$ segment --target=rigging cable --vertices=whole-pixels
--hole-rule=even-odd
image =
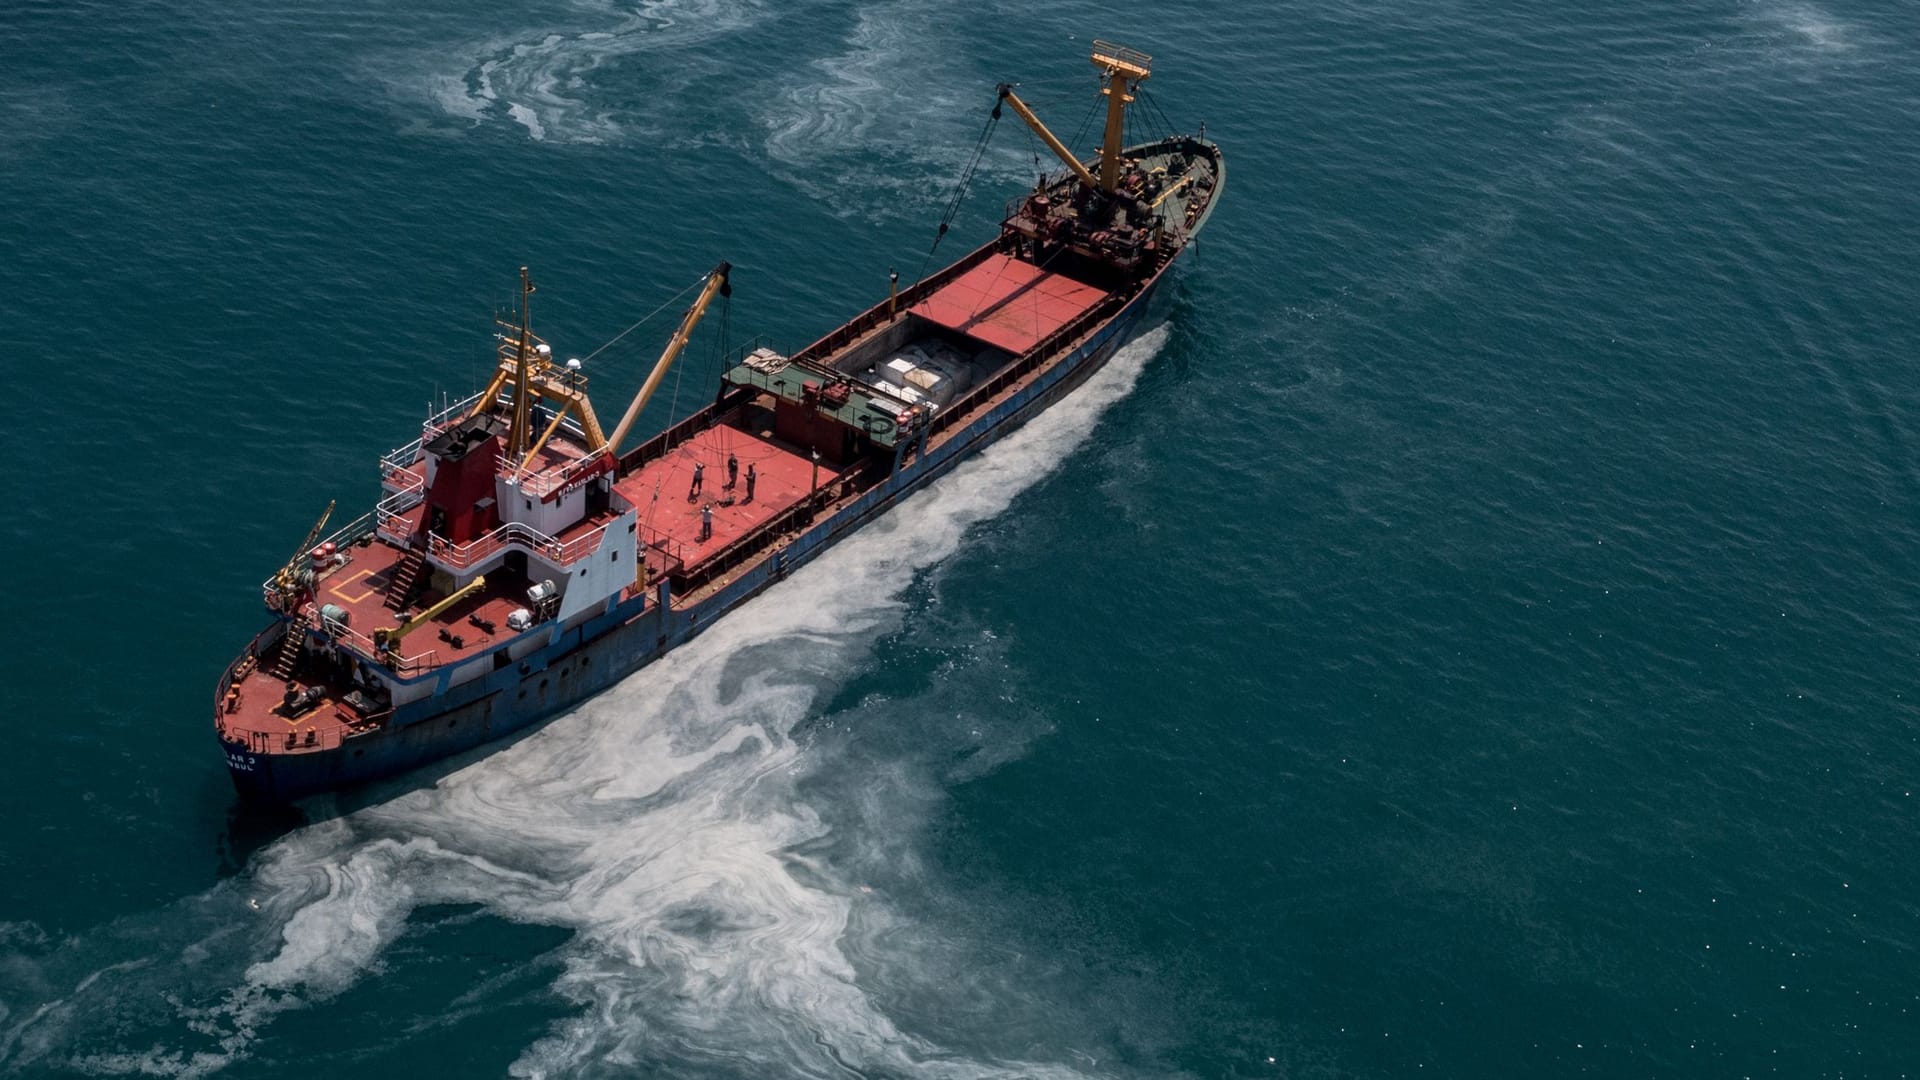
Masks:
[[[994,105],[940,222],[934,239],[915,279],[915,285],[924,277],[925,269],[940,241],[948,231],[962,204],[970,184],[983,158],[990,139],[1002,114],[1002,103],[997,97]]]
[[[730,294],[722,298],[720,320],[720,330],[712,351],[712,378],[723,387],[720,394],[724,396],[726,364],[730,341]],[[735,429],[730,424],[716,423],[712,430],[717,430],[720,436],[717,442],[731,457],[736,447]]]
[[[1066,144],[1070,147],[1077,145],[1085,145],[1085,140],[1088,134],[1095,116],[1098,112],[1101,104],[1101,98],[1097,93],[1093,98],[1087,112],[1075,132],[1074,137]]]
[[[687,364],[678,364],[674,364],[674,384],[669,403],[669,411],[670,423],[678,423],[677,404],[678,395]],[[723,331],[730,309],[731,286],[727,280],[722,279],[720,292],[723,322]],[[703,276],[697,284],[704,284],[712,275]],[[689,328],[688,333],[692,333],[694,328]]]
[[[1144,101],[1165,131],[1166,137],[1170,138],[1179,133],[1179,129],[1174,125],[1153,97],[1142,86],[1139,90],[1140,99]]]
[[[582,359],[583,363],[593,359],[647,322],[651,320],[695,289],[704,285],[709,275],[704,275],[677,294],[609,340]]]

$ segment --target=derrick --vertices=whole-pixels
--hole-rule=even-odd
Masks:
[[[998,87],[1000,99],[1012,107],[1017,115],[1039,136],[1043,143],[1089,187],[1099,187],[1100,183],[1093,174],[1046,126],[1031,109],[1014,92],[1011,85],[1003,83]]]
[[[303,566],[303,560],[310,558],[310,552],[336,507],[336,501],[330,500],[327,507],[312,526],[299,546],[284,566],[270,580],[281,611],[293,614],[299,606],[303,593],[310,590],[313,584],[311,568]]]
[[[605,447],[607,440],[585,391],[585,378],[571,365],[558,369],[552,362],[551,349],[530,327],[530,297],[536,289],[522,266],[518,322],[501,321],[499,357],[493,378],[468,415],[468,419],[496,408],[501,393],[511,385],[510,421],[506,435],[505,455],[523,469],[533,460],[570,415],[578,420],[589,455]],[[554,408],[555,416],[536,439],[530,427],[534,404],[543,401]]]
[[[674,335],[606,443],[607,448],[614,453],[652,396],[668,369],[686,345],[693,331],[716,295],[730,296],[730,264],[723,261],[709,274],[700,294],[684,316]]]
[[[1102,72],[1104,84],[1101,91],[1108,101],[1097,177],[1064,143],[1053,134],[1026,103],[1015,93],[1011,84],[1002,83],[998,88],[999,99],[1009,105],[1055,155],[1088,187],[1110,194],[1117,192],[1122,168],[1122,144],[1125,128],[1125,107],[1135,100],[1132,90],[1151,75],[1151,56],[1110,42],[1095,40],[1091,56],[1092,62]]]

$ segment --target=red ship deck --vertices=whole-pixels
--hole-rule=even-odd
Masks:
[[[410,658],[434,652],[440,655],[422,662],[422,666],[453,659],[461,652],[489,646],[496,638],[512,636],[505,626],[506,617],[513,609],[528,606],[525,594],[529,584],[521,575],[509,575],[497,570],[488,574],[486,586],[478,593],[463,600],[427,624],[409,633],[394,652]],[[348,612],[347,630],[358,639],[370,638],[374,628],[398,626],[403,615],[385,604],[394,573],[407,558],[407,553],[380,541],[361,547],[349,547],[350,563],[324,577],[318,589],[319,603],[336,605]],[[418,610],[438,601],[443,594],[423,588],[409,610]],[[455,649],[438,635],[442,629],[463,639],[465,649]],[[470,617],[495,624],[497,632],[489,633],[471,624]],[[370,642],[362,640],[355,643],[370,651]]]
[[[348,703],[350,688],[339,671],[324,670],[314,658],[303,660],[285,681],[270,672],[277,649],[232,684],[239,694],[232,710],[221,709],[220,723],[230,736],[247,740],[262,752],[331,748],[356,731],[371,728],[365,712]],[[524,576],[491,573],[484,588],[408,634],[394,652],[413,661],[402,672],[411,675],[488,647],[514,634],[505,624],[508,613],[526,605]],[[348,564],[331,571],[319,582],[318,603],[335,605],[347,612],[346,631],[358,648],[370,654],[373,629],[398,626],[404,615],[386,606],[388,589],[408,554],[384,542],[347,546]],[[288,685],[298,689],[321,687],[325,695],[318,704],[289,717],[281,705]],[[440,593],[424,589],[409,610],[418,610],[439,600]],[[475,624],[475,620],[493,625],[491,631]]]
[[[616,480],[616,490],[638,508],[639,535],[650,546],[649,561],[656,571],[678,567],[693,570],[736,540],[803,500],[814,487],[814,465],[810,458],[735,427],[722,425],[707,429],[657,459]],[[726,461],[730,452],[739,459],[740,477],[737,488],[726,491]],[[702,509],[711,502],[713,509],[713,535],[701,542]],[[697,497],[689,497],[695,463],[705,463],[702,489]],[[757,474],[753,501],[745,501],[745,475],[750,464]],[[818,467],[818,484],[823,488],[839,475],[823,461]]]
[[[345,691],[326,689],[324,697],[315,705],[289,717],[281,708],[287,685],[302,689],[309,684],[296,679],[290,685],[256,668],[232,683],[231,710],[223,704],[217,707],[216,727],[223,739],[242,742],[259,754],[332,750],[354,734],[376,730],[380,721],[363,716],[345,702]]]
[[[921,317],[1017,355],[1024,352],[1098,303],[1106,292],[1004,255],[994,254],[909,310]]]

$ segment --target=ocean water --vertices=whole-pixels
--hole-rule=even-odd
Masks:
[[[27,0],[0,7],[0,282],[11,494],[0,543],[10,582],[0,680],[0,1074],[25,1076],[1042,1077],[1906,1076],[1920,1070],[1920,750],[1915,699],[1920,640],[1920,18],[1897,0],[1512,5],[1408,2],[952,5],[923,0],[595,0],[121,4]],[[277,819],[238,810],[208,725],[213,679],[261,622],[256,589],[329,499],[371,501],[374,458],[487,370],[489,318],[533,266],[536,324],[564,355],[585,355],[724,258],[737,265],[726,335],[804,342],[915,273],[1001,79],[1073,133],[1087,112],[1095,34],[1154,53],[1153,104],[1224,146],[1226,197],[1173,286],[1173,313],[1078,394],[677,653],[533,735],[425,776]],[[984,238],[1045,153],[1009,118],[934,265]],[[641,330],[590,364],[605,411],[636,385],[667,329]],[[706,398],[722,325],[713,323],[649,424]]]

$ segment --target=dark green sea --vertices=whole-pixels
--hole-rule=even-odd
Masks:
[[[1920,11],[1911,0],[1721,0],[1563,4],[1390,0],[1028,5],[917,0],[403,0],[399,3],[9,0],[0,13],[0,294],[5,382],[0,794],[0,1075],[295,1077],[1901,1077],[1920,1065]],[[354,517],[376,498],[376,456],[414,436],[431,400],[476,390],[521,264],[534,268],[536,325],[562,355],[585,355],[726,258],[737,266],[725,327],[711,321],[645,422],[654,428],[709,397],[721,332],[798,346],[916,274],[1001,79],[1072,133],[1091,103],[1094,34],[1154,53],[1153,104],[1222,144],[1231,170],[1218,212],[1172,284],[1172,314],[1069,400],[659,664],[498,752],[284,819],[239,810],[209,723],[213,680],[265,620],[258,589],[331,497]],[[1009,118],[934,266],[980,241],[1046,158]],[[669,329],[651,324],[588,363],[606,415],[636,386]]]

